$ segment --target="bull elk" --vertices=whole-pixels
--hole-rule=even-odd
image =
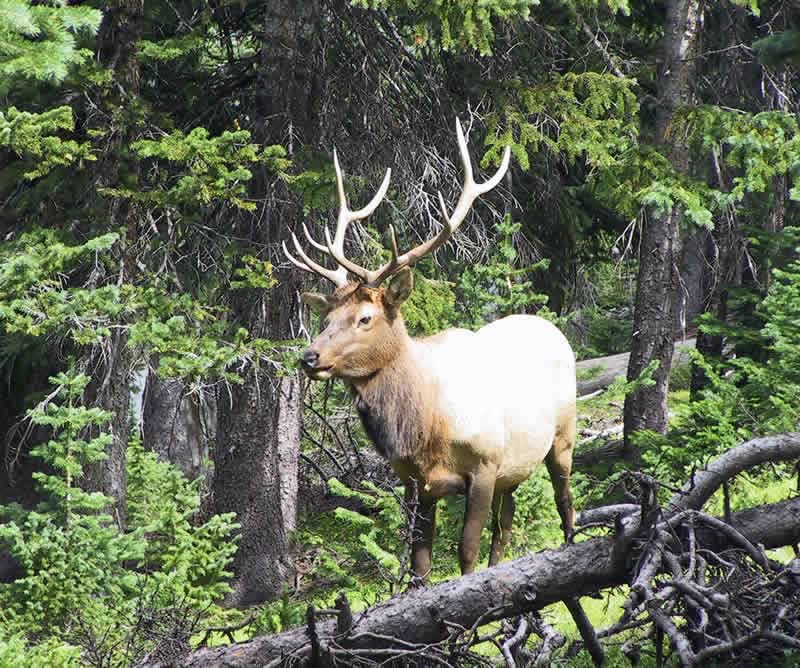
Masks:
[[[463,129],[457,121],[457,138],[465,175],[462,194],[450,216],[439,192],[444,224],[439,234],[400,256],[394,231],[390,226],[391,260],[371,271],[344,257],[344,237],[349,224],[371,215],[386,194],[392,170],[388,171],[372,202],[356,212],[349,209],[337,155],[333,152],[340,208],[334,237],[325,229],[325,244],[313,239],[304,224],[302,229],[311,247],[335,261],[337,269],[330,269],[312,260],[292,233],[292,240],[298,259],[283,245],[284,254],[297,267],[330,280],[336,287],[334,294],[304,293],[303,300],[324,319],[324,329],[302,354],[301,365],[311,380],[340,378],[348,385],[367,435],[404,483],[415,478],[419,492],[417,529],[412,540],[412,569],[419,578],[429,575],[437,499],[449,495],[466,494],[466,510],[459,554],[462,574],[473,572],[478,557],[481,532],[491,511],[494,518],[489,566],[499,562],[509,541],[514,509],[513,492],[543,461],[547,464],[565,537],[571,536],[574,514],[569,482],[576,429],[576,381],[574,353],[563,334],[549,321],[533,315],[511,315],[487,325],[475,332],[453,328],[427,338],[410,338],[400,311],[413,287],[412,265],[444,244],[464,220],[475,199],[497,186],[509,166],[510,150],[506,148],[499,170],[486,182],[476,184]]]

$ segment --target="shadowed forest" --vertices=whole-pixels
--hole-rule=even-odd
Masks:
[[[775,1],[413,0],[0,0],[0,667],[257,666],[792,666],[800,660],[800,3]],[[352,288],[357,304],[379,304],[376,312],[348,311],[348,328],[400,323],[416,338],[456,328],[475,331],[512,314],[536,314],[560,329],[577,357],[577,434],[571,474],[574,528],[551,460],[514,486],[514,497],[476,499],[483,469],[446,479],[451,495],[431,502],[431,478],[401,475],[387,460],[396,445],[415,463],[407,416],[434,410],[437,382],[420,372],[425,401],[412,402],[403,386],[390,394],[395,422],[377,420],[358,388],[308,346],[341,314]],[[530,360],[555,356],[537,337],[517,337],[505,351],[511,384],[489,390],[503,406],[531,401],[531,415],[556,391],[545,373],[524,373]],[[457,358],[446,380],[464,387],[488,382],[478,354]]]

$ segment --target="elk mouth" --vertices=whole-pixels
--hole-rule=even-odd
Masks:
[[[320,367],[308,368],[304,369],[307,376],[312,380],[324,380],[332,377],[331,371],[332,365],[324,367]]]

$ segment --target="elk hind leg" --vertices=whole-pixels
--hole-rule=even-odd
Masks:
[[[560,518],[566,542],[571,542],[573,534],[575,514],[570,486],[570,480],[576,432],[574,412],[568,419],[563,420],[557,431],[552,447],[545,460],[554,491],[555,502]]]
[[[489,561],[489,567],[494,566],[502,560],[511,537],[511,531],[515,507],[513,494],[514,488],[501,492],[495,491],[492,506],[493,523],[492,538]]]
[[[466,508],[464,524],[459,551],[460,563],[462,575],[473,572],[479,555],[481,534],[491,509],[496,476],[496,468],[484,466],[470,476],[466,492]]]

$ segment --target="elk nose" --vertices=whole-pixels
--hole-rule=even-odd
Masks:
[[[301,362],[303,366],[308,369],[313,369],[316,365],[319,358],[319,354],[307,348],[303,353],[301,357]]]

